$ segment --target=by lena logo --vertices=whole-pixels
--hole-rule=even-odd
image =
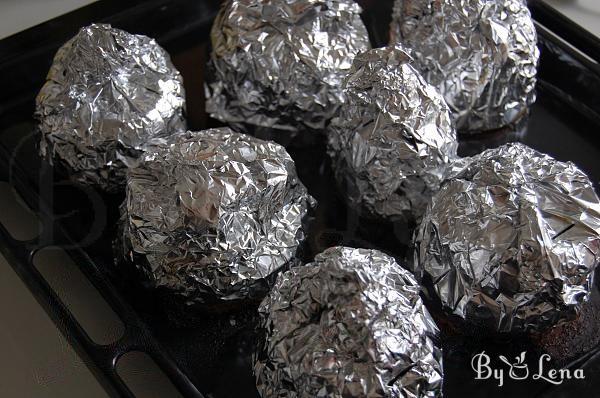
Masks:
[[[551,357],[547,354],[540,355],[535,371],[530,372],[529,366],[525,361],[527,352],[523,352],[512,361],[508,360],[504,355],[497,356],[499,360],[507,366],[500,367],[492,367],[490,356],[483,351],[472,358],[471,365],[474,372],[476,380],[484,380],[493,379],[497,381],[500,388],[504,385],[505,377],[505,368],[508,367],[508,377],[513,380],[525,380],[529,378],[536,380],[542,380],[555,385],[561,385],[565,380],[576,379],[585,380],[583,369],[554,369],[548,367]]]

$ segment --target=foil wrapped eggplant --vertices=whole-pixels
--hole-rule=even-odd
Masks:
[[[254,369],[259,393],[264,397],[441,397],[442,377],[441,351],[434,344],[438,330],[419,296],[419,285],[410,273],[398,265],[394,259],[376,250],[333,247],[316,256],[314,262],[305,266],[293,268],[279,275],[275,286],[259,307],[262,328],[267,337],[258,348]]]
[[[65,166],[72,179],[81,183],[95,185],[106,191],[118,191],[123,189],[127,166],[133,165],[149,141],[180,131],[185,131],[186,123],[184,118],[185,96],[182,77],[172,63],[167,52],[152,39],[141,35],[133,35],[105,24],[94,24],[84,28],[58,50],[43,87],[37,97],[35,115],[39,122],[40,139],[40,154],[52,163],[56,161]]]
[[[343,98],[341,83],[355,55],[370,48],[367,31],[360,17],[361,9],[353,0],[229,0],[224,3],[214,23],[211,34],[212,48],[206,92],[206,111],[213,117],[230,124],[246,123],[252,125],[294,132],[323,129],[335,113]]]
[[[283,268],[294,264],[298,248],[304,239],[303,220],[314,201],[298,178],[293,160],[280,145],[222,128],[195,132],[179,133],[147,150],[137,167],[129,170],[123,213],[123,255],[139,268],[151,286],[173,294],[187,304],[217,304],[233,300],[262,299],[275,273]]]
[[[441,91],[452,112],[458,132],[473,133],[501,128],[515,123],[528,114],[528,108],[535,100],[535,90],[537,67],[539,57],[536,30],[525,0],[395,0],[391,29],[391,40],[407,47],[415,60],[415,66],[423,75],[425,79]]]
[[[433,294],[439,298],[446,311],[472,323],[500,332],[538,331],[572,318],[588,299],[593,285],[593,275],[600,259],[600,202],[588,177],[572,163],[557,161],[522,144],[509,144],[456,162],[441,189],[434,197],[415,236],[414,268],[417,276],[432,285]]]
[[[369,50],[356,57],[350,72],[344,82],[345,102],[330,127],[329,142],[329,153],[332,158],[335,175],[352,206],[366,209],[368,215],[379,218],[419,219],[433,194],[439,187],[445,168],[456,157],[457,145],[456,134],[451,122],[448,108],[442,96],[433,86],[429,85],[411,65],[411,58],[400,46]]]

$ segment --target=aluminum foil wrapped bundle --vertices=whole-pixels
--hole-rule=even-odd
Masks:
[[[427,81],[437,87],[443,94],[451,110],[457,128],[460,132],[471,133],[500,128],[517,122],[528,113],[528,108],[535,100],[535,85],[539,53],[535,28],[525,0],[396,0],[391,27],[392,42],[398,42],[410,48],[411,54],[415,59],[415,66],[423,75]]]
[[[388,47],[368,51],[357,56],[344,85],[347,100],[340,109],[339,116],[332,122],[329,137],[329,152],[333,160],[336,177],[352,204],[367,209],[368,213],[376,218],[395,218],[418,219],[424,211],[432,195],[439,188],[446,165],[456,157],[457,145],[456,134],[452,126],[448,108],[439,92],[425,81],[411,65],[411,57],[399,47]]]
[[[36,115],[41,133],[40,153],[51,162],[56,160],[66,167],[74,180],[87,184],[97,185],[108,191],[121,190],[125,182],[126,166],[135,164],[136,159],[149,141],[156,138],[165,137],[174,132],[185,131],[186,125],[184,117],[185,98],[182,77],[172,63],[168,54],[152,39],[145,36],[135,35],[101,24],[93,24],[80,30],[78,34],[59,49],[47,77],[47,81],[38,95]]]
[[[522,144],[509,144],[457,162],[438,194],[434,197],[415,236],[415,270],[417,274],[432,282],[434,291],[447,311],[469,321],[502,332],[539,331],[573,317],[590,295],[594,271],[600,259],[600,202],[588,177],[572,163],[559,162]]]
[[[297,267],[279,275],[276,284],[259,309],[266,338],[257,355],[255,370],[258,390],[262,397],[436,397],[441,396],[442,378],[441,351],[433,344],[438,330],[419,296],[419,286],[412,275],[397,264],[393,258],[375,250],[333,247],[316,256],[314,262],[303,267]]]
[[[299,245],[304,238],[302,221],[313,201],[298,178],[293,160],[280,145],[222,128],[174,135],[166,142],[149,149],[141,160],[139,167],[130,170],[127,183],[126,198],[123,208],[124,220],[123,237],[125,256],[138,266],[154,287],[166,289],[189,304],[218,303],[224,300],[255,299],[264,294],[270,278],[279,270],[293,263]]]
[[[211,116],[228,123],[241,123],[296,132],[324,128],[343,99],[341,83],[350,66],[355,55],[370,48],[367,30],[360,18],[361,8],[352,0],[230,0],[225,2],[213,25],[211,36],[213,49],[209,65],[212,75],[206,87],[207,102],[206,109]]]

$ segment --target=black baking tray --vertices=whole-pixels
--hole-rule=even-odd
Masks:
[[[127,276],[116,271],[111,248],[121,195],[108,196],[92,189],[72,184],[61,174],[39,159],[33,113],[35,96],[42,84],[56,50],[81,27],[92,22],[107,22],[118,28],[155,37],[170,53],[185,79],[190,129],[199,129],[219,125],[204,114],[203,73],[209,47],[208,33],[220,1],[195,0],[101,1],[0,41],[0,178],[14,186],[26,202],[41,218],[43,226],[41,235],[32,241],[22,242],[14,240],[5,228],[0,225],[0,250],[111,395],[134,396],[116,372],[115,365],[119,357],[129,351],[144,351],[152,357],[185,397],[256,397],[250,357],[253,346],[252,326],[255,312],[253,307],[225,316],[179,314],[159,297],[136,287]],[[519,130],[494,132],[475,138],[461,138],[460,153],[467,155],[517,139],[561,160],[572,160],[591,176],[597,189],[600,178],[600,141],[597,136],[600,131],[600,44],[596,38],[543,3],[533,0],[530,5],[538,28],[542,58],[539,72],[538,97],[526,126]],[[407,231],[396,225],[374,225],[362,219],[355,209],[347,208],[336,192],[323,144],[307,148],[293,147],[289,149],[297,164],[301,179],[319,202],[310,231],[307,258],[329,246],[338,244],[380,248],[399,257],[407,250],[397,242],[407,240]],[[557,387],[541,381],[509,382],[500,389],[494,381],[475,380],[470,362],[472,355],[481,351],[512,357],[526,349],[534,363],[536,352],[520,340],[492,341],[442,337],[446,376],[443,390],[446,397],[481,396],[596,396],[599,386],[600,358],[596,346],[560,365],[584,370],[587,379],[566,381]],[[94,343],[32,264],[33,253],[46,246],[61,246],[67,251],[125,324],[125,335],[116,342],[103,347]],[[392,2],[364,0],[364,16],[373,44],[382,45],[386,40]]]

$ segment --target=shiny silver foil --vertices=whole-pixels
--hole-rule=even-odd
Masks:
[[[441,351],[434,345],[437,328],[419,296],[419,286],[412,275],[397,264],[393,258],[375,250],[333,247],[316,256],[314,262],[302,267],[297,267],[279,275],[276,284],[259,308],[266,339],[259,347],[254,369],[259,393],[264,397],[332,398],[337,397],[441,397],[442,377]]]
[[[253,125],[297,132],[324,128],[343,99],[341,83],[355,55],[370,48],[367,31],[360,18],[361,8],[352,0],[230,0],[225,2],[213,25],[211,36],[213,49],[209,63],[209,80],[206,86],[206,110],[213,117],[227,123],[247,123]]]
[[[137,168],[131,169],[128,175],[126,198],[123,208],[124,221],[123,236],[125,256],[134,262],[148,278],[152,286],[168,289],[189,304],[252,298],[259,295],[272,275],[295,260],[297,250],[304,237],[302,221],[313,201],[298,178],[293,160],[280,145],[222,128],[173,135],[169,140],[148,149]]]
[[[427,81],[437,87],[443,94],[451,110],[457,128],[460,132],[473,133],[500,128],[515,123],[528,113],[528,108],[535,100],[536,73],[539,56],[536,31],[525,0],[396,0],[394,7],[391,35],[392,42],[398,42],[409,48],[415,60],[415,66],[423,75]]]
[[[125,180],[126,166],[134,164],[136,159],[149,141],[158,137],[165,137],[174,132],[185,131],[186,125],[184,117],[185,98],[182,77],[172,63],[168,54],[152,39],[145,36],[135,35],[101,24],[93,24],[80,30],[78,34],[59,49],[47,77],[46,82],[37,97],[36,116],[41,134],[40,153],[51,162],[56,160],[65,166],[73,179],[82,183],[96,185],[105,190],[112,191],[122,190]]]
[[[452,126],[448,108],[439,92],[425,81],[412,66],[410,56],[399,47],[388,47],[368,51],[357,56],[350,72],[344,83],[344,88],[347,99],[340,109],[339,116],[331,123],[329,138],[329,152],[332,158],[336,177],[352,205],[366,209],[370,215],[386,218],[420,219],[432,195],[438,189],[445,167],[456,155],[457,147],[456,134]]]
[[[573,316],[590,295],[594,271],[600,259],[600,202],[588,177],[572,163],[559,162],[522,144],[509,144],[457,162],[423,218],[422,224],[416,234],[414,263],[416,274],[432,281],[435,292],[448,312],[472,322],[480,323],[499,332],[516,332],[543,329]]]

